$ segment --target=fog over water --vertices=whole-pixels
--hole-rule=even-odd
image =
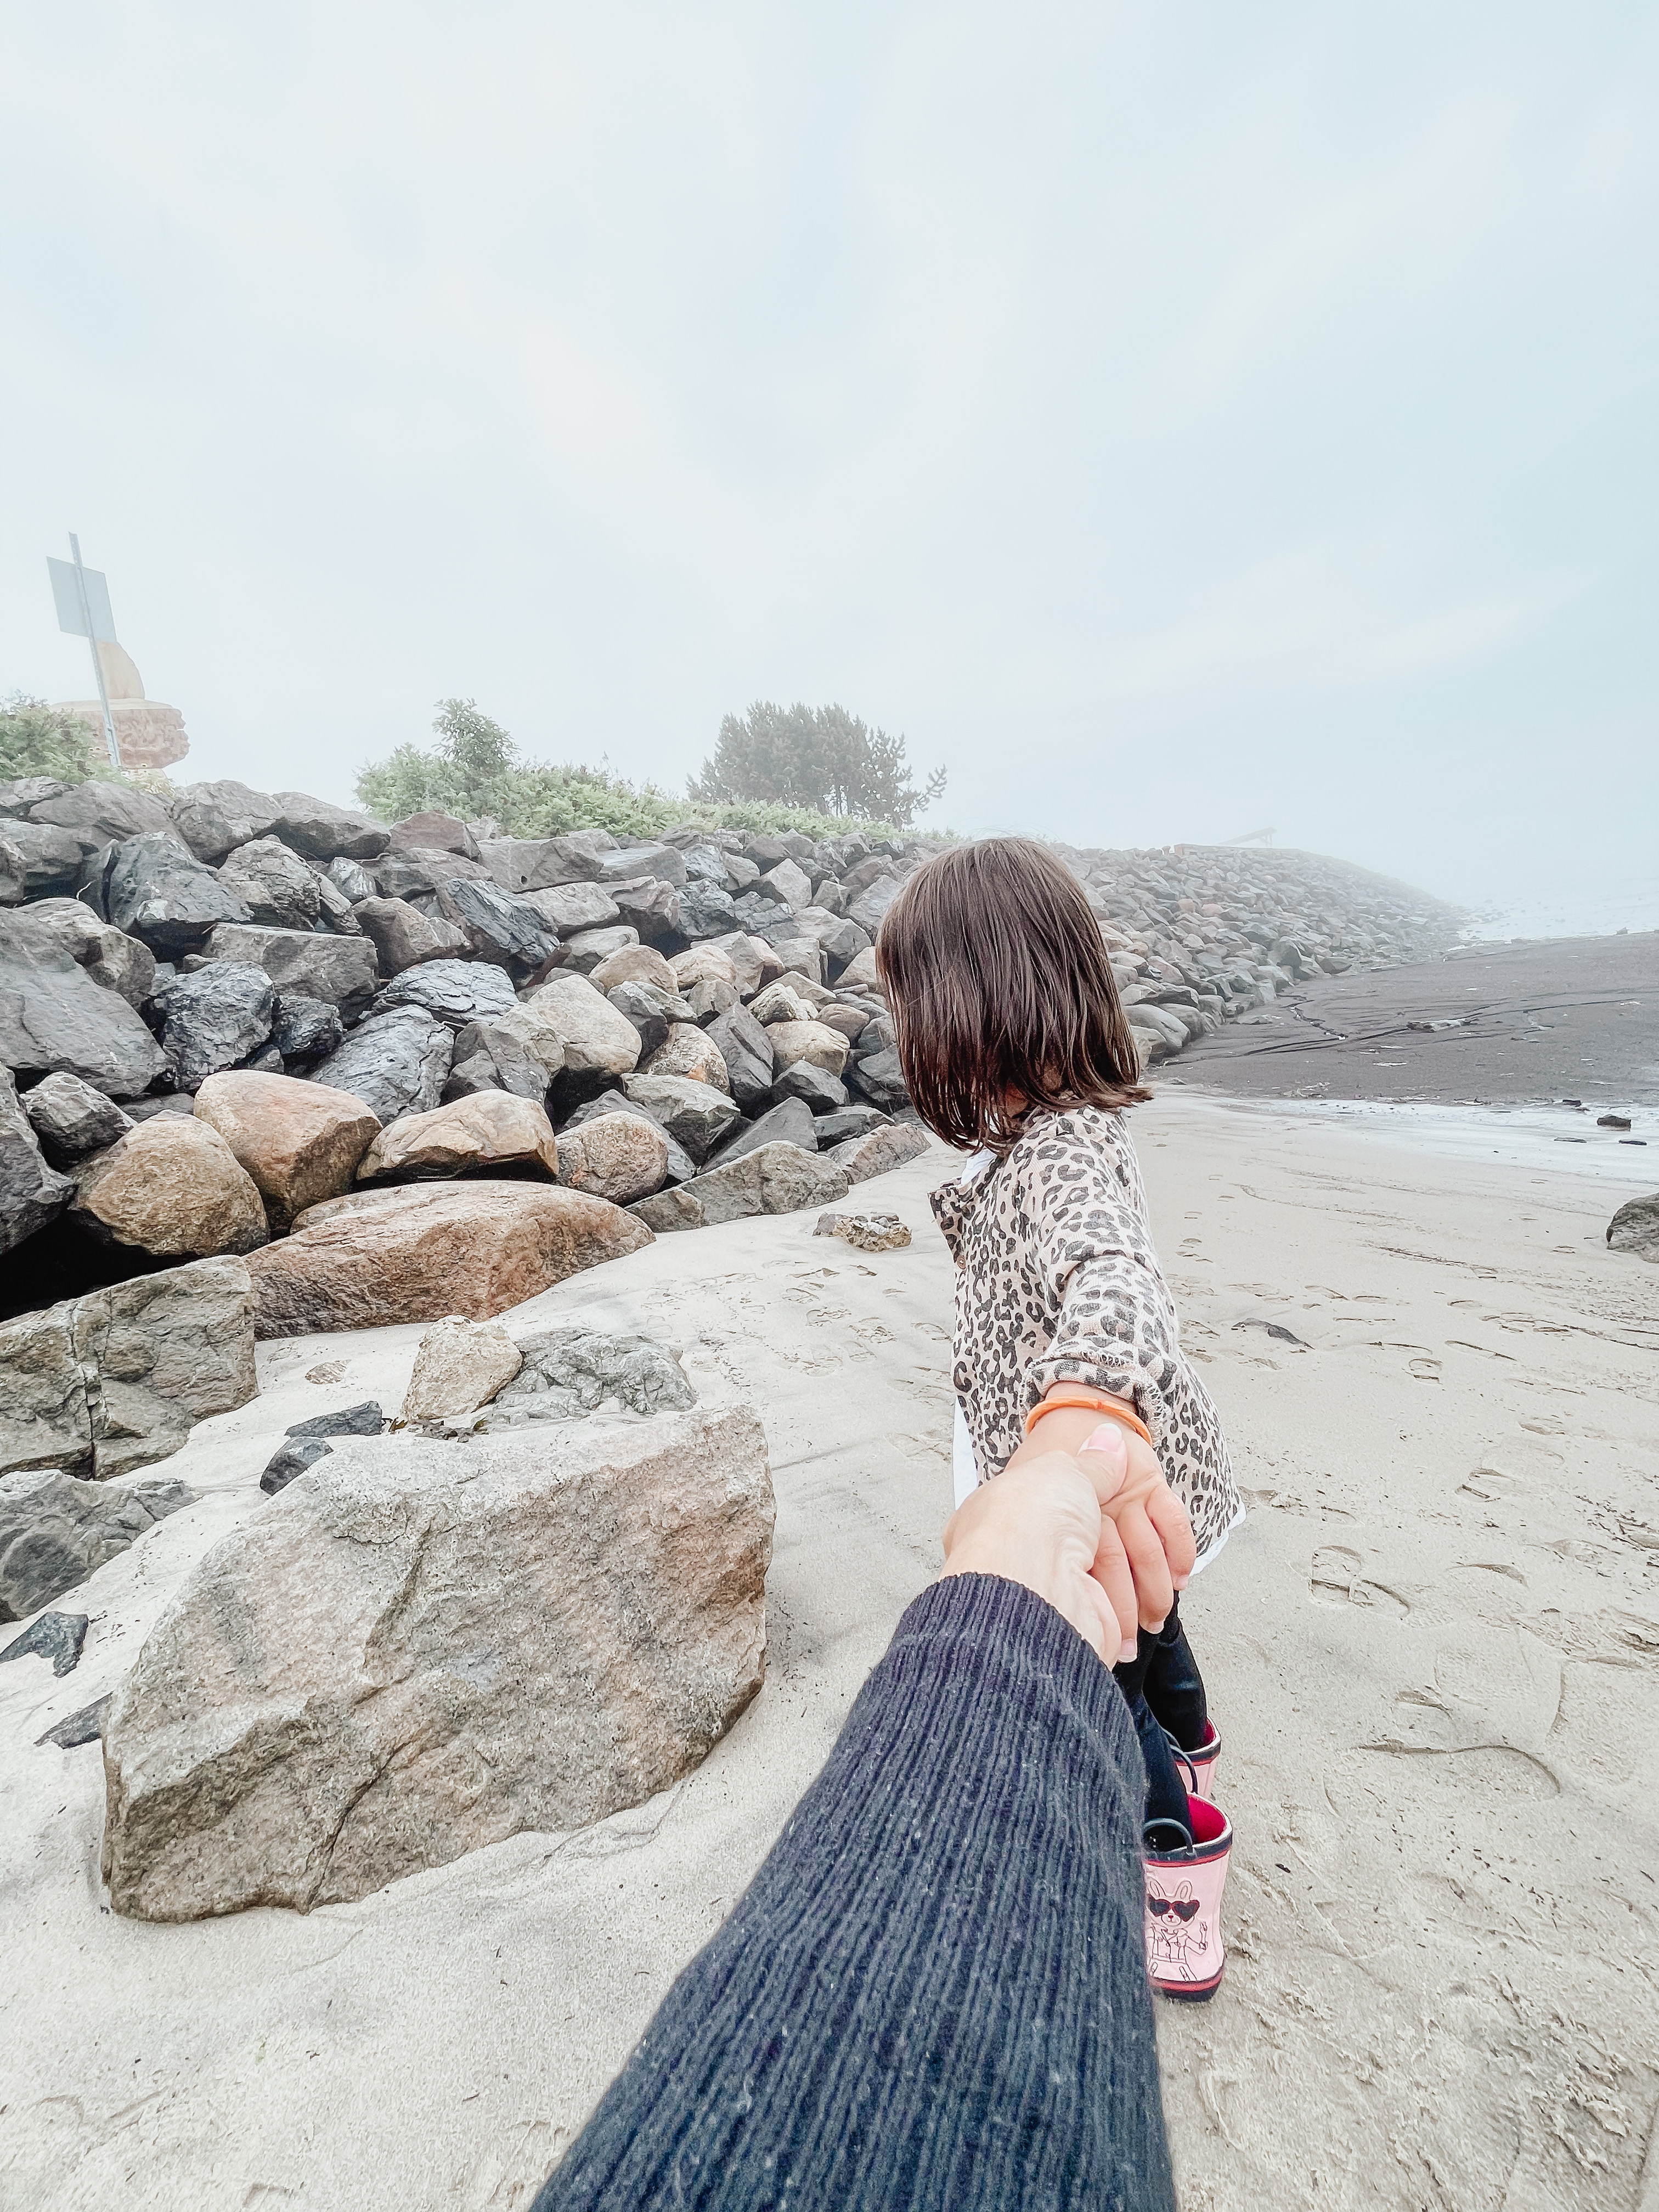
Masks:
[[[951,771],[935,822],[1109,844],[1227,838],[1262,828],[1489,908],[1514,930],[1658,926],[1655,455],[1659,15],[1635,5],[1119,6],[399,6],[252,10],[94,3],[72,10],[5,9],[6,129],[0,136],[1,688],[82,696],[85,647],[56,632],[43,562],[76,528],[152,695],[183,708],[194,740],[183,777],[229,775],[348,799],[357,764],[426,731],[439,696],[472,695],[532,751],[683,786],[727,713],[757,697],[842,702]]]

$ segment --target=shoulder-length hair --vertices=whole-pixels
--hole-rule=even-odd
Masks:
[[[898,1053],[910,1097],[922,1121],[952,1146],[1006,1152],[1017,1139],[1030,1110],[1089,1105],[1115,1109],[1146,1101],[1137,1053],[1097,921],[1077,878],[1052,853],[1031,840],[1004,836],[950,848],[915,869],[881,922],[876,949],[877,965],[888,993]]]

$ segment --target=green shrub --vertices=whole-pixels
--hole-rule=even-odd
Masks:
[[[913,782],[904,739],[870,727],[837,704],[815,710],[799,702],[787,710],[770,702],[756,702],[744,718],[728,715],[722,721],[714,752],[687,787],[694,803],[763,801],[808,809],[830,818],[880,817],[907,827],[943,792],[947,776],[945,769],[936,769],[919,792]]]
[[[356,781],[358,799],[375,817],[390,823],[431,808],[467,819],[491,816],[513,836],[543,837],[582,829],[602,829],[620,839],[658,837],[669,829],[688,826],[775,835],[790,830],[816,839],[851,834],[888,838],[903,834],[890,822],[827,813],[817,808],[760,799],[686,803],[649,782],[635,785],[600,768],[581,765],[551,766],[523,761],[509,734],[466,700],[442,701],[433,726],[439,744],[428,750],[405,743],[382,761],[364,766]]]
[[[91,779],[119,780],[100,739],[81,718],[18,691],[0,701],[0,781],[45,775],[72,785]]]

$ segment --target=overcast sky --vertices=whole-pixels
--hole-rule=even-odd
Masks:
[[[184,709],[193,745],[179,780],[226,775],[348,799],[357,765],[427,729],[441,695],[472,695],[533,753],[684,787],[729,712],[759,696],[845,703],[951,772],[936,822],[1112,844],[1225,838],[1259,828],[1456,893],[1519,899],[1542,883],[1637,884],[1656,849],[1655,332],[1659,320],[1659,15],[1640,4],[1208,0],[1208,4],[567,5],[6,3],[0,165],[0,689],[84,696],[86,647],[57,632],[43,559],[77,528],[151,694]]]

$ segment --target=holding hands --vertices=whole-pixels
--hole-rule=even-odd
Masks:
[[[1051,1414],[1010,1461],[1001,1475],[975,1490],[947,1522],[944,1534],[946,1575],[980,1571],[1020,1582],[1053,1605],[1108,1663],[1134,1658],[1137,1627],[1159,1628],[1192,1571],[1195,1547],[1186,1510],[1163,1478],[1156,1455],[1143,1439],[1097,1412],[1069,1409]]]

